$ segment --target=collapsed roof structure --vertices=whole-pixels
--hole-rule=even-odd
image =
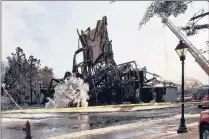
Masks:
[[[87,82],[89,83],[90,87],[89,96],[90,94],[90,101],[95,104],[102,103],[109,103],[114,102],[121,103],[125,101],[129,101],[133,103],[139,102],[141,98],[140,91],[143,86],[149,86],[164,82],[159,75],[148,72],[147,71],[146,67],[139,69],[135,61],[131,61],[124,63],[120,64],[116,64],[112,47],[112,41],[108,38],[107,23],[107,18],[105,15],[102,19],[97,21],[96,28],[91,30],[90,26],[86,31],[81,30],[81,33],[77,30],[80,42],[82,46],[81,48],[79,47],[74,56],[73,61],[73,73],[75,73],[81,77]],[[83,53],[83,60],[81,63],[77,63],[76,59],[77,53]],[[150,79],[146,78],[146,74],[150,74],[154,77]],[[162,80],[158,80],[159,77]]]
[[[73,66],[72,71],[76,76],[81,78],[89,84],[89,94],[90,98],[89,103],[90,105],[107,104],[117,103],[121,103],[125,101],[128,101],[132,103],[136,103],[142,100],[142,90],[143,86],[152,86],[161,83],[166,84],[159,75],[151,73],[147,71],[146,67],[139,69],[135,61],[131,61],[124,63],[120,64],[116,64],[112,47],[112,41],[108,38],[107,23],[107,18],[105,15],[102,19],[97,21],[96,28],[92,29],[89,26],[86,31],[81,30],[81,32],[77,31],[79,38],[79,43],[82,46],[79,45],[77,50],[74,55],[73,60]],[[82,54],[83,57],[81,62],[78,62],[78,54]],[[150,73],[154,78],[149,79],[145,76]],[[52,82],[49,88],[49,93],[52,89]],[[60,81],[58,80],[52,79],[55,81]],[[63,79],[67,78],[65,76]],[[169,83],[170,85],[173,83]]]

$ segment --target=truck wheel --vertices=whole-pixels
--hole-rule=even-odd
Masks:
[[[200,127],[200,139],[209,139],[209,125],[207,124],[202,124]]]
[[[202,108],[202,105],[198,105],[198,108]]]

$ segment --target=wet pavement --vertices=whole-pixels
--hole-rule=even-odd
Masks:
[[[95,135],[91,135],[80,137],[78,138],[81,139],[120,139],[131,138],[129,137],[145,134],[149,134],[153,132],[155,132],[163,128],[163,126],[157,125],[152,125],[152,128],[149,127],[151,126],[146,127],[142,127],[140,128],[127,130],[114,132],[109,133],[105,134]]]
[[[153,119],[160,119],[172,117],[176,115],[181,113],[181,109],[178,107],[176,108],[168,108],[156,110],[150,110],[130,112],[122,112],[100,113],[53,113],[49,114],[45,113],[37,114],[3,114],[1,118],[7,118],[11,120],[11,122],[2,122],[2,139],[22,139],[25,137],[24,133],[22,129],[24,126],[25,122],[16,123],[12,122],[12,118],[21,119],[36,120],[31,123],[31,128],[33,139],[41,139],[52,136],[56,136],[85,130],[89,130],[101,128],[106,127],[138,122],[139,121],[143,122],[147,122]],[[83,139],[94,139],[98,138],[105,139],[129,138],[127,137],[153,132],[153,130],[158,130],[164,126],[157,124],[159,125],[154,125],[150,128],[151,127],[146,127],[138,129],[134,129],[106,134],[98,136],[87,136],[81,138]],[[198,114],[203,110],[196,107],[198,106],[185,106],[185,114]],[[194,118],[192,122],[194,121],[198,121],[198,118]]]
[[[178,125],[179,125],[179,121],[176,121],[175,125],[173,120],[169,122],[165,122],[158,124],[156,124],[145,126],[138,128],[122,131],[113,132],[105,134],[95,135],[90,135],[82,137],[79,137],[79,139],[140,139],[144,139],[143,137],[144,135],[148,135],[148,136],[152,134],[153,133],[159,132],[163,130],[165,128],[171,128],[173,125],[173,128],[177,129]],[[187,125],[188,124],[192,123],[197,122],[199,118],[190,118],[186,120]],[[174,132],[176,132],[175,129]],[[147,136],[146,138],[148,139]]]

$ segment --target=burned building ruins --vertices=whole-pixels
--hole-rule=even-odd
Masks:
[[[120,104],[124,102],[137,103],[141,101],[148,102],[153,99],[153,93],[150,93],[149,89],[150,90],[157,92],[157,96],[156,101],[163,101],[163,95],[165,92],[161,89],[153,89],[153,85],[163,82],[162,80],[157,79],[161,76],[147,72],[146,68],[139,69],[135,61],[132,61],[120,64],[117,64],[114,59],[114,55],[111,41],[108,36],[107,25],[107,18],[105,15],[101,20],[97,21],[96,28],[92,29],[90,27],[85,31],[81,30],[81,32],[77,31],[79,38],[79,43],[81,46],[81,48],[79,44],[78,48],[73,57],[73,66],[72,71],[76,76],[81,78],[89,84],[89,97],[90,95],[89,105],[114,104],[112,103]],[[54,81],[56,82],[61,80],[53,79],[48,90],[48,96],[52,97],[53,91],[53,87],[52,82]],[[78,56],[80,53],[83,57],[80,63],[77,56]],[[150,74],[153,76],[151,79],[147,79],[146,74]],[[166,84],[164,81],[164,86]]]

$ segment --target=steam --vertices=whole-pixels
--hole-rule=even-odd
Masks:
[[[67,78],[62,83],[58,83],[56,87],[55,86],[55,91],[54,98],[52,99],[48,98],[49,101],[45,104],[46,109],[47,108],[50,108],[55,107],[53,108],[64,107],[69,107],[73,104],[74,106],[76,103],[77,107],[86,107],[88,106],[88,102],[87,102],[89,99],[88,93],[89,89],[89,85],[85,83],[84,82],[81,78],[77,78],[77,77],[72,76]]]

